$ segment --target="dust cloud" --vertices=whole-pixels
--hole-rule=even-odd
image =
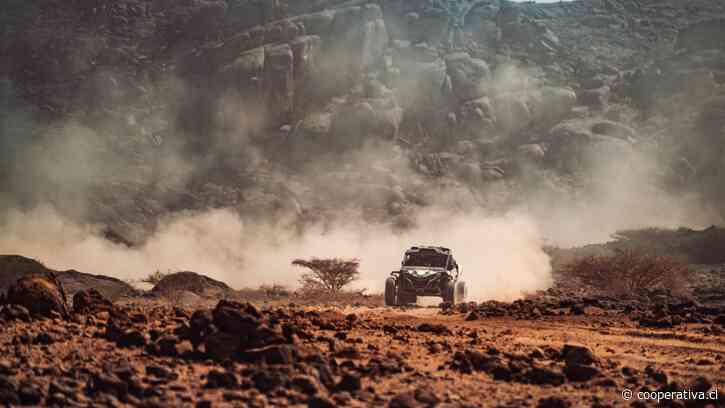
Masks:
[[[76,269],[91,273],[98,273],[136,282],[156,270],[164,271],[193,270],[226,282],[235,288],[250,287],[273,283],[294,287],[301,272],[289,264],[293,258],[318,257],[360,258],[361,279],[352,286],[356,289],[365,289],[370,293],[381,292],[387,275],[399,266],[403,252],[412,244],[447,245],[452,249],[460,265],[472,300],[494,299],[509,300],[520,297],[523,293],[547,288],[550,284],[550,270],[548,258],[541,248],[542,242],[534,223],[525,216],[513,214],[496,218],[479,215],[452,215],[442,211],[428,211],[418,228],[397,234],[383,226],[360,225],[338,226],[326,231],[313,229],[300,236],[284,230],[262,225],[247,224],[231,210],[214,210],[192,215],[177,216],[165,222],[142,247],[130,248],[107,241],[91,226],[82,226],[68,221],[50,208],[40,208],[27,212],[13,211],[9,214],[0,243],[0,253],[18,253],[35,258],[56,269]]]

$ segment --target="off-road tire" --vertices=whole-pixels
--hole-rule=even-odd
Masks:
[[[386,278],[385,289],[385,306],[396,306],[398,305],[396,280],[392,277]]]

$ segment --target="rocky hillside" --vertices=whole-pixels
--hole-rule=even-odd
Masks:
[[[65,214],[108,226],[109,236],[131,245],[143,239],[161,216],[178,211],[232,206],[241,214],[265,217],[291,216],[296,228],[353,211],[371,222],[391,223],[401,229],[415,224],[419,208],[442,203],[448,208],[508,208],[552,196],[569,201],[612,181],[600,161],[651,187],[677,195],[693,193],[718,216],[722,214],[720,181],[725,115],[725,53],[723,45],[725,6],[721,1],[585,0],[554,4],[517,3],[480,0],[466,0],[460,31],[436,1],[242,0],[73,0],[12,0],[1,9],[0,74],[2,81],[0,192],[7,206],[29,207],[50,202]]]

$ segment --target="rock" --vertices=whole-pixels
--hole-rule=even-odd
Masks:
[[[538,144],[526,144],[518,147],[517,150],[517,154],[520,159],[531,162],[542,162],[546,154],[546,150],[542,145]]]
[[[279,387],[283,386],[289,382],[289,376],[287,372],[279,369],[265,368],[255,369],[250,377],[256,389],[264,393],[267,393]]]
[[[579,382],[583,382],[588,381],[601,373],[597,368],[585,365],[574,364],[570,365],[568,364],[564,367],[563,371],[566,376],[570,381]]]
[[[617,122],[594,119],[574,119],[565,121],[553,127],[544,139],[548,146],[547,155],[561,167],[570,170],[581,168],[584,162],[593,155],[604,156],[622,162],[629,158],[633,152],[633,139],[635,132],[630,128]]]
[[[564,375],[560,373],[547,368],[533,367],[525,372],[523,375],[523,379],[527,382],[532,384],[541,385],[552,385],[557,386],[562,384],[566,381]]]
[[[579,365],[584,365],[586,366],[594,364],[598,361],[589,348],[582,346],[567,344],[561,349],[561,356],[565,361],[566,365],[570,365],[574,366]]]
[[[454,53],[446,56],[445,61],[448,74],[450,78],[453,92],[460,101],[467,101],[480,98],[487,95],[490,91],[491,71],[485,61],[479,59],[471,58],[467,53]]]
[[[55,343],[56,339],[49,333],[45,332],[40,332],[33,340],[33,344],[49,345]]]
[[[240,358],[242,362],[251,363],[282,364],[292,364],[299,356],[299,352],[293,346],[285,345],[274,345],[263,348],[248,350],[242,353]]]
[[[13,285],[9,287],[5,300],[7,304],[24,306],[32,316],[41,317],[53,317],[53,313],[57,313],[61,316],[65,318],[69,316],[66,304],[67,300],[62,285],[57,279],[53,273],[40,275],[36,274],[22,277]]]
[[[239,304],[235,304],[222,300],[217,305],[213,312],[213,321],[214,325],[224,332],[230,333],[247,335],[251,333],[255,333],[260,325],[258,318],[241,310]]]
[[[131,285],[119,279],[107,276],[90,274],[68,269],[67,271],[61,271],[56,273],[58,279],[63,286],[64,290],[68,296],[74,296],[77,292],[94,290],[107,299],[113,301],[122,297],[134,295],[138,293]]]
[[[207,382],[203,387],[213,389],[217,388],[221,388],[232,389],[238,387],[239,382],[235,374],[231,372],[227,371],[211,370],[207,375]]]
[[[88,388],[91,395],[96,395],[100,393],[113,395],[115,397],[121,400],[125,400],[128,395],[129,389],[129,385],[112,373],[94,373],[92,377]]]
[[[36,260],[17,255],[0,255],[0,294],[4,294],[10,286],[14,285],[19,279],[27,275],[42,275],[56,272],[47,268],[42,264]]]
[[[123,332],[118,338],[116,342],[119,347],[131,348],[136,347],[142,347],[146,346],[148,339],[145,334],[138,330],[131,329]]]
[[[305,28],[307,34],[320,36],[329,34],[334,18],[335,12],[332,10],[325,10],[317,13],[305,14],[294,18],[295,20],[299,20]]]
[[[536,97],[533,97],[529,104],[533,112],[534,120],[539,121],[545,121],[548,123],[555,123],[565,118],[570,115],[572,110],[577,102],[577,95],[571,88],[544,87]]]
[[[348,373],[348,374],[343,375],[342,379],[338,382],[334,389],[337,391],[344,391],[353,392],[357,391],[361,389],[361,378],[356,375]]]
[[[31,322],[31,316],[29,310],[23,306],[10,304],[9,305],[1,306],[0,309],[0,320],[10,321],[19,320],[27,322]]]
[[[464,137],[470,138],[474,140],[484,138],[492,132],[496,119],[494,108],[489,98],[484,97],[468,101],[461,104],[458,110],[458,114],[460,126],[464,133]]]
[[[416,408],[422,405],[417,401],[413,392],[403,392],[393,397],[390,401],[388,405],[389,408]]]
[[[170,274],[163,277],[152,289],[152,293],[161,296],[169,296],[174,297],[176,292],[185,291],[191,292],[203,297],[223,297],[232,292],[232,289],[224,283],[194,272],[188,271],[183,271]]]
[[[652,365],[648,365],[645,369],[645,371],[646,375],[655,381],[661,384],[667,384],[668,378],[666,374],[662,371],[657,369],[653,366]]]
[[[214,332],[217,328],[213,326],[213,314],[211,310],[197,310],[192,315],[189,322],[190,326],[187,338],[188,337],[195,349],[201,344],[206,336]]]
[[[478,320],[480,319],[480,315],[479,314],[476,310],[473,310],[467,315],[465,320],[470,321]]]
[[[182,355],[184,351],[183,345],[180,339],[176,336],[167,334],[162,336],[156,340],[155,345],[155,351],[158,355],[172,357],[177,357]],[[187,345],[188,348],[188,342]]]
[[[298,390],[304,394],[309,396],[313,396],[317,395],[321,393],[322,388],[318,381],[312,376],[308,375],[298,375],[292,378],[292,387]]]
[[[19,400],[20,405],[32,406],[36,405],[40,405],[44,397],[43,393],[40,387],[29,380],[26,380],[21,382],[18,388],[17,393]],[[2,397],[0,397],[0,401],[2,401]]]
[[[12,405],[16,405],[20,403],[20,398],[17,392],[18,385],[15,380],[11,377],[3,376],[0,375],[0,403],[10,406]]]
[[[204,349],[209,357],[218,361],[222,361],[232,359],[236,357],[240,348],[240,341],[239,336],[232,333],[216,332],[205,336],[203,340]]]
[[[508,133],[514,133],[528,127],[533,119],[533,114],[527,103],[527,100],[521,95],[513,93],[508,93],[495,96],[493,101],[493,105],[495,113],[497,127],[501,130]]]
[[[320,55],[320,47],[321,41],[319,36],[315,35],[299,36],[290,43],[292,50],[294,59],[293,66],[294,78],[296,82],[300,84],[309,79],[315,74],[318,69],[318,59]]]
[[[444,61],[440,59],[436,59],[435,61],[428,63],[405,61],[401,61],[401,72],[405,73],[397,82],[401,105],[407,111],[424,113],[436,109],[442,109],[446,107],[450,99],[453,98],[450,79],[447,74]]]
[[[701,392],[706,393],[711,389],[713,384],[705,377],[696,377],[690,384],[688,388],[694,392]]]
[[[436,334],[441,335],[447,335],[451,334],[450,330],[446,326],[442,324],[422,323],[416,327],[416,330],[420,332],[427,332]]]
[[[73,312],[77,314],[95,314],[101,312],[110,312],[113,308],[112,302],[105,298],[100,292],[95,289],[91,289],[87,290],[83,290],[76,293],[73,297]]]
[[[238,90],[244,92],[252,91],[257,80],[262,77],[265,64],[265,52],[263,47],[259,47],[245,51],[230,63],[221,67],[219,73],[224,79]]]
[[[556,397],[547,397],[539,400],[537,404],[537,408],[568,408],[572,405],[569,401]]]
[[[308,408],[334,408],[338,406],[331,400],[325,397],[317,396],[319,397],[313,397],[308,400]]]
[[[602,109],[607,108],[611,93],[611,90],[609,86],[604,86],[597,89],[582,89],[576,92],[577,102],[582,105],[597,109]]]

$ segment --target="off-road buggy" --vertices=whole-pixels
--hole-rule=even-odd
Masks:
[[[385,302],[387,306],[403,305],[417,302],[417,296],[437,296],[442,297],[444,302],[454,304],[465,302],[466,294],[466,287],[464,282],[459,280],[461,272],[449,248],[426,246],[415,246],[407,250],[402,261],[400,270],[392,272],[390,277],[386,279],[385,292]]]

